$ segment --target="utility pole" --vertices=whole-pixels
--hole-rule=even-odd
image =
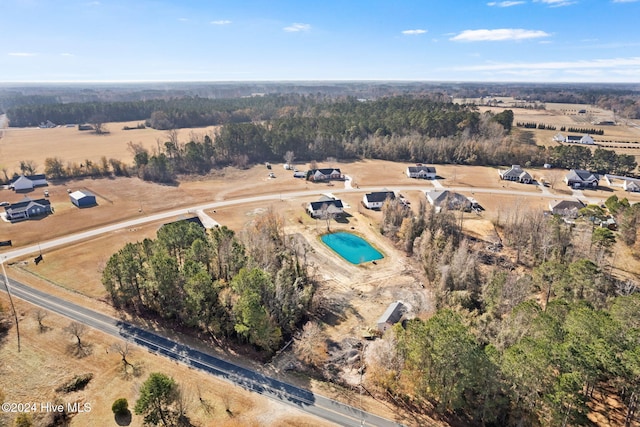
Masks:
[[[14,317],[15,321],[17,335],[17,339],[18,351],[19,353],[21,351],[20,338],[19,328],[19,324],[15,307],[11,296],[9,282],[6,272],[4,264],[4,260],[0,260],[0,264],[2,267],[4,278],[4,282],[7,293],[8,294],[10,303]]]

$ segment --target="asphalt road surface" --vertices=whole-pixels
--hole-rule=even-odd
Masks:
[[[397,427],[402,425],[395,422],[313,393],[309,391],[239,366],[122,321],[36,290],[9,278],[9,283],[11,295],[48,310],[111,335],[136,344],[153,353],[164,356],[175,361],[216,376],[249,390],[283,403],[296,407],[301,410],[341,426],[362,426]],[[6,291],[4,277],[0,277],[2,284],[1,290]]]

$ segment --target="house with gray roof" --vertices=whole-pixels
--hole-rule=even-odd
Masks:
[[[381,191],[364,194],[362,204],[368,209],[380,209],[384,203],[387,199],[392,200],[396,197],[394,191]]]
[[[609,174],[605,174],[604,179],[608,186],[613,187],[618,187],[628,192],[640,192],[640,179],[628,177]]]
[[[441,191],[426,191],[425,194],[428,202],[435,207],[438,212],[440,209],[455,210],[470,211],[473,203],[464,195],[447,190]]]
[[[528,184],[534,181],[533,180],[532,176],[521,168],[520,165],[512,165],[510,169],[497,171],[500,175],[501,179],[511,181]]]
[[[9,184],[9,188],[17,192],[26,191],[30,191],[34,189],[34,187],[40,186],[44,186],[48,185],[45,174],[38,174],[36,175],[21,175],[15,179]]]
[[[549,202],[549,208],[552,214],[561,216],[564,218],[569,218],[576,219],[579,215],[579,211],[587,205],[578,200],[573,201],[569,200],[564,200],[557,203],[553,202]]]
[[[45,216],[53,212],[53,208],[51,205],[49,200],[43,199],[34,200],[26,196],[22,201],[10,205],[5,207],[6,219],[12,222]]]
[[[409,178],[432,179],[436,179],[436,171],[435,167],[431,166],[419,165],[411,166],[407,167],[406,173]]]
[[[340,199],[336,199],[328,196],[322,196],[319,200],[314,202],[310,202],[307,206],[307,211],[312,218],[327,218],[328,215],[336,216],[344,213],[344,208],[343,203]]]
[[[339,168],[323,168],[319,169],[312,169],[307,172],[306,176],[308,181],[315,181],[342,180],[344,179],[344,175]]]
[[[599,179],[598,175],[586,170],[572,169],[565,177],[564,182],[569,186],[573,188],[592,188],[594,189],[598,187]]]
[[[377,327],[379,332],[383,333],[392,326],[400,321],[405,313],[406,309],[405,305],[400,301],[396,301],[391,303],[381,317],[377,321]]]

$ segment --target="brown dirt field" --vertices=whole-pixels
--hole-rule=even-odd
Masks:
[[[2,160],[2,166],[7,167],[9,171],[19,172],[19,162],[23,160],[32,160],[39,166],[39,170],[43,172],[45,159],[49,157],[60,157],[64,163],[70,162],[81,163],[86,160],[97,161],[103,156],[122,160],[126,163],[132,163],[133,155],[128,148],[128,143],[141,144],[149,150],[157,149],[159,140],[162,146],[167,139],[167,131],[162,131],[149,128],[145,129],[123,130],[124,126],[135,126],[140,122],[118,122],[105,124],[109,134],[97,135],[87,131],[80,131],[75,127],[59,127],[50,129],[30,128],[11,128],[5,129],[4,137],[0,141],[0,156]],[[204,128],[182,129],[177,132],[180,140],[187,140],[191,132],[202,135],[216,131],[218,125]]]
[[[49,313],[42,323],[50,329],[41,334],[33,313],[34,307],[17,299],[16,306],[19,316],[21,339],[21,352],[17,351],[17,341],[14,326],[0,345],[0,389],[4,394],[6,402],[38,402],[53,402],[57,396],[64,403],[90,403],[91,411],[73,416],[71,426],[116,425],[111,407],[114,400],[121,397],[127,398],[131,410],[138,397],[138,389],[151,372],[162,372],[173,377],[183,389],[188,415],[197,425],[214,426],[250,425],[255,426],[328,426],[332,425],[289,406],[269,400],[211,376],[170,361],[133,345],[129,361],[142,367],[141,377],[124,376],[121,370],[120,356],[109,347],[119,340],[90,329],[83,340],[92,346],[90,355],[79,359],[68,353],[68,346],[74,342],[62,329],[69,324],[68,319]],[[84,390],[67,394],[55,392],[56,388],[75,376],[91,372],[95,376]],[[142,426],[142,417],[134,414],[130,426]],[[0,414],[0,420],[12,425],[13,414]],[[1,294],[0,299],[4,307],[8,307],[7,295]],[[212,406],[208,412],[200,402],[200,397]],[[226,411],[227,404],[233,414],[232,418]]]

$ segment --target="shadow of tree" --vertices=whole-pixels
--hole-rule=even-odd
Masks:
[[[122,414],[116,414],[114,417],[115,422],[120,426],[127,426],[131,424],[132,420],[132,415],[131,411],[127,408],[126,413]]]

